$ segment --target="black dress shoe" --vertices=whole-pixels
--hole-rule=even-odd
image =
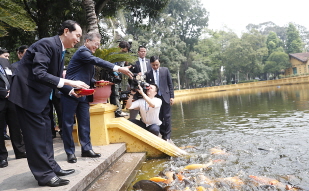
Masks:
[[[54,177],[48,182],[44,184],[42,183],[38,183],[39,186],[45,186],[56,187],[65,185],[69,184],[70,181],[65,179],[62,179],[56,176]]]
[[[4,160],[0,160],[0,168],[3,168],[8,166],[8,163],[6,159],[2,159]]]
[[[65,176],[71,174],[75,172],[75,170],[73,169],[66,170],[60,169],[60,171],[59,172],[55,172],[56,175],[59,176]]]
[[[21,152],[23,153],[16,154],[16,159],[27,158],[26,153],[27,152]]]
[[[70,163],[76,163],[77,162],[77,158],[76,158],[75,154],[67,154],[67,162]]]
[[[123,115],[119,112],[115,112],[115,117],[125,117],[125,115]]]
[[[4,140],[11,140],[9,136],[10,135],[4,134]]]
[[[89,157],[93,158],[97,157],[101,157],[101,154],[100,153],[96,153],[92,150],[87,150],[89,151],[83,151],[82,153],[82,157]]]

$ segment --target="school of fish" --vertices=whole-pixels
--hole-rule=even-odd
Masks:
[[[222,159],[218,159],[212,160],[204,164],[190,164],[175,171],[167,170],[160,172],[158,176],[152,177],[147,180],[141,180],[137,182],[133,185],[133,189],[137,191],[206,191],[245,190],[290,190],[294,191],[309,190],[299,186],[294,185],[289,182],[281,182],[273,178],[264,176],[248,175],[248,177],[244,177],[234,176],[230,177],[210,178],[207,174],[213,165],[218,165],[225,161]],[[221,149],[215,148],[211,148],[208,152],[212,155],[229,155],[229,153]],[[181,149],[194,148],[194,146],[188,146]]]

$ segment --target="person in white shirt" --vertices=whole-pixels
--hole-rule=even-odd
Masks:
[[[139,87],[138,92],[144,97],[142,98],[137,100],[133,102],[132,103],[133,97],[136,92],[132,91],[126,104],[126,108],[129,109],[139,109],[141,117],[141,120],[133,119],[128,119],[132,122],[141,127],[158,136],[160,132],[160,126],[162,122],[159,118],[159,114],[162,103],[162,100],[154,96],[157,94],[158,88],[156,84],[152,84],[147,88],[146,93],[145,93],[140,85],[137,87]]]

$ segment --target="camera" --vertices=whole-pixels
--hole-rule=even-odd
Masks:
[[[136,92],[134,99],[136,100],[137,99],[142,98],[142,94],[141,96],[137,90],[139,89],[138,85],[140,85],[145,93],[146,93],[146,90],[149,89],[150,85],[145,80],[145,75],[136,75],[132,78],[134,79],[130,79],[130,89],[135,92]]]
[[[139,89],[138,85],[139,85],[144,89],[142,90],[146,90],[148,89],[150,85],[145,81],[145,75],[135,75],[131,81],[130,85],[130,89],[133,91],[137,91]]]

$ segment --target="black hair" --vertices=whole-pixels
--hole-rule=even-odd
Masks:
[[[151,84],[149,84],[155,86],[156,88],[156,92],[158,92],[159,86],[158,88],[157,84],[153,83]]]
[[[23,45],[21,46],[17,49],[15,50],[19,53],[23,53],[25,49],[28,49],[28,46],[27,45]]]
[[[128,50],[132,47],[131,46],[128,42],[124,41],[122,41],[119,43],[119,47],[122,48],[127,48]]]
[[[156,61],[157,59],[159,62],[159,57],[155,56],[151,56],[150,59],[150,63],[152,63]]]
[[[141,45],[138,47],[138,51],[140,51],[141,48],[143,48],[147,49],[145,46]]]
[[[75,31],[76,29],[75,24],[81,26],[75,21],[71,20],[67,20],[63,22],[58,31],[58,35],[62,35],[64,33],[64,29],[67,28],[68,28],[70,32]]]
[[[10,51],[5,49],[0,49],[0,55],[1,55],[5,53],[10,53]]]

